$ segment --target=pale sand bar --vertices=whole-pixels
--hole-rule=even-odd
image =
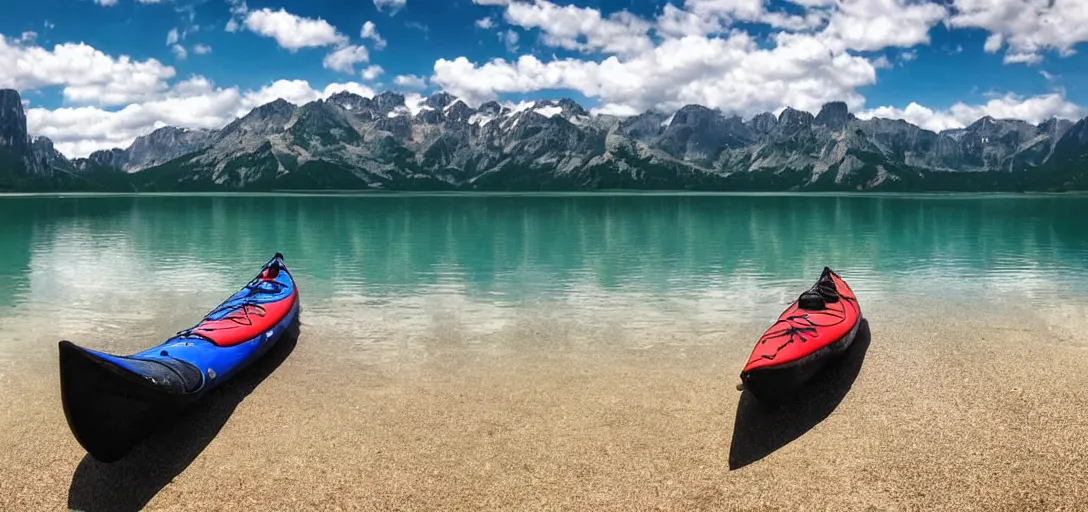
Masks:
[[[625,328],[621,318],[597,321],[540,308],[487,335],[472,334],[457,316],[422,334],[398,358],[337,357],[335,347],[353,343],[351,330],[317,324],[310,316],[295,347],[272,373],[272,360],[216,393],[178,428],[195,434],[162,433],[113,466],[88,458],[67,430],[59,402],[53,332],[21,332],[40,345],[28,362],[7,363],[0,378],[0,510],[179,510],[984,510],[1088,510],[1088,340],[1083,306],[1038,313],[1017,310],[961,311],[953,317],[898,319],[893,308],[867,307],[871,342],[865,337],[845,363],[821,378],[805,404],[766,414],[745,399],[738,410],[737,374],[765,321],[699,331],[688,326],[671,331]],[[674,344],[640,346],[639,337],[670,336]],[[11,321],[2,333],[13,336]]]

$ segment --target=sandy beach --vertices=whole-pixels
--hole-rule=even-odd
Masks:
[[[105,466],[86,456],[67,430],[59,401],[53,335],[49,328],[23,332],[41,343],[28,360],[5,367],[0,388],[5,411],[0,417],[0,509],[9,510],[460,510],[1083,510],[1088,498],[1088,342],[1077,335],[1085,326],[1083,306],[1039,312],[1002,307],[950,317],[903,316],[888,304],[876,304],[864,310],[868,321],[855,347],[840,364],[818,378],[796,403],[767,411],[736,390],[737,373],[764,324],[679,323],[678,329],[632,328],[622,315],[580,315],[554,307],[526,310],[486,333],[471,330],[473,317],[436,314],[402,339],[396,357],[337,357],[334,347],[360,335],[337,325],[322,325],[320,312],[307,317],[297,343],[288,344],[194,409],[180,425],[148,440],[120,462]],[[654,336],[673,337],[678,343],[660,343]]]

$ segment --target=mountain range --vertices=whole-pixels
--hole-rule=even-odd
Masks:
[[[163,127],[136,139],[129,147],[96,152],[85,158],[69,159],[57,151],[48,137],[30,137],[19,92],[0,89],[0,190],[121,190],[125,191],[308,190],[571,190],[602,189],[715,190],[1026,191],[1088,190],[1088,120],[1050,119],[1038,125],[1019,120],[984,117],[965,128],[933,132],[901,120],[857,118],[842,101],[826,103],[817,115],[787,107],[778,115],[768,112],[746,119],[699,105],[687,105],[674,112],[648,111],[632,117],[593,115],[571,99],[525,102],[513,107],[492,101],[473,107],[444,91],[414,102],[388,90],[369,99],[346,91],[298,106],[278,98],[216,130]]]

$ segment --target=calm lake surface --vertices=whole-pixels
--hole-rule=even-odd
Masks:
[[[667,330],[674,324],[711,326],[736,322],[768,323],[828,265],[849,280],[865,307],[910,308],[931,297],[973,305],[1034,302],[1040,304],[1083,303],[1088,293],[1088,196],[957,196],[693,195],[488,195],[394,194],[387,195],[87,196],[0,196],[0,333],[0,359],[29,351],[49,355],[59,335],[96,339],[99,347],[126,351],[146,347],[186,327],[250,279],[274,251],[282,252],[301,289],[305,322],[351,331],[358,354],[394,350],[381,340],[393,331],[429,328],[435,318],[455,315],[458,323],[482,329],[525,311],[575,311],[586,318],[629,318],[628,327]]]

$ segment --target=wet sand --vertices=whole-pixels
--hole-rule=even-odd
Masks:
[[[1083,510],[1088,502],[1088,341],[1083,338],[1086,308],[1075,306],[1038,312],[992,308],[949,317],[917,313],[905,319],[891,308],[868,307],[861,338],[843,362],[819,377],[799,401],[768,412],[734,389],[739,369],[764,325],[759,323],[633,330],[622,316],[568,315],[551,307],[525,312],[488,333],[473,332],[470,319],[453,315],[398,341],[404,348],[390,357],[338,357],[336,347],[355,343],[353,331],[307,318],[298,340],[209,396],[177,428],[151,438],[120,462],[108,466],[88,458],[68,432],[59,401],[53,333],[4,326],[5,337],[17,334],[39,343],[26,362],[7,362],[0,374],[0,510],[372,510]],[[94,347],[95,337],[78,340]]]

